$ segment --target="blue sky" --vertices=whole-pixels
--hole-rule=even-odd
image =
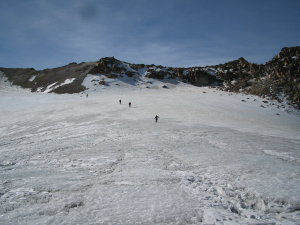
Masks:
[[[0,67],[23,68],[32,67],[38,70],[62,66],[72,62],[81,62],[96,61],[103,57],[112,56],[122,61],[133,63],[153,64],[176,67],[184,67],[214,65],[243,57],[250,62],[257,63],[264,63],[272,59],[275,54],[279,53],[282,47],[300,46],[300,0],[266,0],[262,1],[254,0],[245,1],[241,0],[232,1],[228,0],[113,0],[106,1],[89,0],[0,0]]]

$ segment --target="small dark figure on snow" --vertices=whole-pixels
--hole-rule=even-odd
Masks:
[[[155,118],[155,122],[157,122],[159,117],[156,115]]]
[[[87,99],[88,98],[88,94],[86,94]]]
[[[131,107],[131,102],[129,102],[129,107]]]
[[[119,100],[120,105],[121,104],[121,100]]]

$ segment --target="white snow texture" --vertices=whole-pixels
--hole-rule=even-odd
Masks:
[[[97,80],[101,80],[102,76],[88,75],[83,84],[89,88],[85,93],[60,95],[45,93],[31,93],[27,90],[12,86],[1,76],[0,96],[0,224],[263,224],[300,224],[300,119],[299,112],[282,103],[274,102],[257,97],[218,91],[214,88],[196,87],[175,80],[176,85],[169,80],[157,81],[153,79],[141,80],[133,86],[129,78],[123,80],[105,79],[106,85],[100,85]],[[167,82],[167,88],[162,88],[163,82]],[[159,116],[158,122],[153,118]]]

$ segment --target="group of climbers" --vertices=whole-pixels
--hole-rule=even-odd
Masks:
[[[158,122],[158,118],[159,118],[156,114],[155,118],[154,116],[155,122]],[[129,102],[129,109],[131,106],[131,102]],[[121,102],[121,98],[119,101],[120,105],[122,101]]]

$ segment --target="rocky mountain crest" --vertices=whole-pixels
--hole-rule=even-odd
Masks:
[[[300,46],[295,47],[286,47],[281,50],[279,54],[275,55],[272,60],[263,64],[250,63],[242,57],[236,60],[213,66],[182,68],[164,67],[160,65],[155,65],[133,64],[118,60],[113,57],[106,57],[94,62],[71,63],[65,66],[37,71],[32,68],[4,68],[0,67],[0,69],[11,84],[20,86],[24,88],[29,88],[34,92],[44,92],[52,85],[51,92],[58,93],[78,93],[84,91],[85,87],[81,84],[88,74],[100,74],[110,78],[130,77],[143,75],[149,78],[162,80],[167,79],[179,79],[183,82],[198,86],[214,86],[221,90],[236,93],[242,92],[263,97],[267,97],[279,100],[278,96],[283,95],[296,107],[300,108]]]
[[[219,89],[231,92],[243,92],[264,97],[270,97],[279,100],[277,96],[282,95],[286,96],[290,103],[296,106],[300,107],[300,47],[295,47],[287,48],[288,47],[282,49],[280,53],[274,56],[272,60],[260,65],[247,62],[244,58],[218,65],[220,69],[217,75],[224,81],[224,85]]]

